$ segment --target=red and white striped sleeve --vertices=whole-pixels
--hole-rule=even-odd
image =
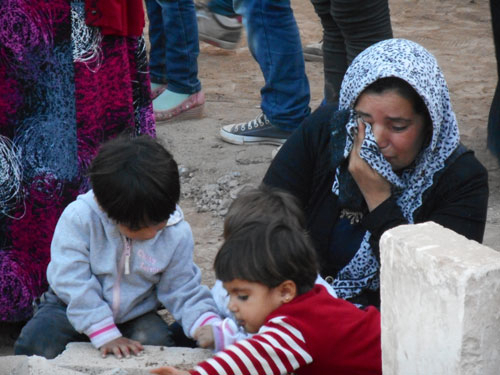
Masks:
[[[228,347],[223,351],[219,352],[210,359],[199,364],[190,373],[195,375],[230,375],[234,374],[247,375],[276,375],[289,373],[313,361],[313,359],[309,353],[302,333],[296,328],[287,322],[285,317],[280,316],[272,319],[261,328],[257,334],[248,339],[240,341]]]

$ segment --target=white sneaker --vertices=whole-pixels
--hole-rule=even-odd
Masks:
[[[223,126],[220,131],[221,139],[229,143],[241,145],[246,143],[261,144],[267,144],[280,145],[284,143],[292,132],[290,131],[283,130],[271,124],[264,113],[262,113],[254,119],[248,122],[234,124]]]

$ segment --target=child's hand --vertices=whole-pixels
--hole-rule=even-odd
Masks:
[[[123,337],[121,337],[111,341],[100,347],[100,351],[103,358],[107,356],[107,354],[112,353],[118,358],[126,357],[130,357],[131,352],[137,355],[143,350],[143,346],[140,342]]]
[[[194,334],[194,338],[197,342],[200,347],[205,348],[214,348],[215,344],[215,342],[212,327],[211,325],[206,325],[201,327],[200,327],[196,330]]]
[[[162,375],[189,375],[191,374],[187,371],[182,371],[170,366],[167,366],[155,369],[149,371],[153,374]]]

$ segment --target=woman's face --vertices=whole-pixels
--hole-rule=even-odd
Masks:
[[[361,94],[354,108],[359,119],[371,125],[374,136],[381,152],[385,158],[391,165],[394,171],[400,170],[410,165],[415,159],[421,149],[425,139],[425,122],[423,116],[415,113],[412,103],[395,91],[385,91],[381,93],[368,92]]]

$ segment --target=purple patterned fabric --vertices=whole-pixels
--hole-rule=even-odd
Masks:
[[[88,180],[83,175],[101,143],[125,131],[135,135],[144,134],[155,135],[145,43],[143,38],[102,36],[98,29],[85,26],[83,1],[53,0],[3,0],[0,15],[0,135],[0,321],[20,321],[28,319],[32,313],[31,302],[47,288],[45,271],[50,257],[50,244],[54,228],[64,207],[89,188]]]

